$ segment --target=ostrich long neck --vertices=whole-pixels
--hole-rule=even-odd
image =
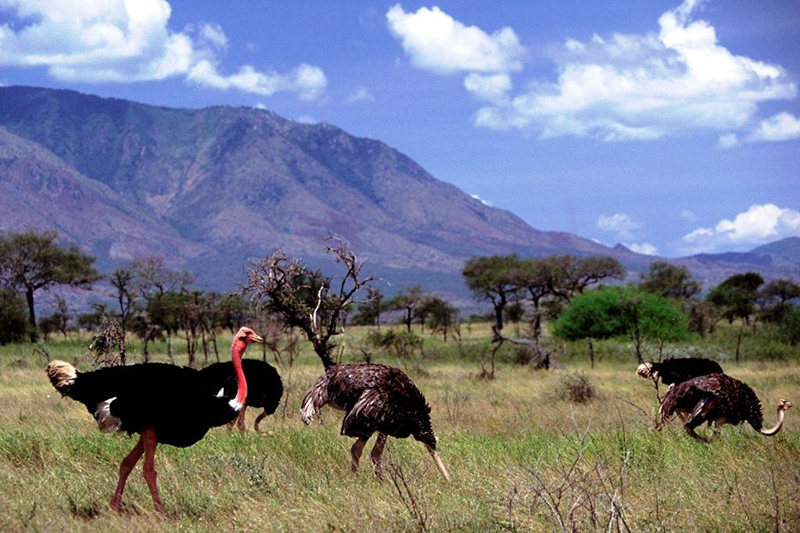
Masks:
[[[236,376],[237,386],[237,394],[234,400],[231,401],[231,406],[236,410],[240,410],[244,404],[247,396],[247,385],[242,365],[242,356],[245,352],[247,348],[247,343],[239,339],[235,339],[231,348],[231,357]]]
[[[785,410],[780,407],[779,406],[777,416],[777,421],[774,427],[770,429],[761,429],[760,432],[762,435],[769,436],[773,436],[777,434],[781,430],[784,420],[785,414]]]

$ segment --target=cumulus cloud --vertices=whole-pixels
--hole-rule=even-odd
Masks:
[[[0,25],[0,66],[47,68],[49,75],[59,80],[102,83],[123,83],[161,80],[173,77],[182,77],[196,84],[221,89],[232,88],[265,96],[280,90],[298,92],[303,99],[317,97],[327,84],[324,75],[318,67],[302,65],[289,74],[263,73],[248,65],[242,66],[236,74],[225,76],[219,73],[220,55],[228,47],[228,39],[220,25],[207,23],[178,32],[171,30],[168,24],[173,9],[166,0],[60,0],[54,1],[26,0],[4,0],[0,3],[10,17],[10,22]]]
[[[613,215],[601,215],[598,219],[596,224],[599,230],[615,233],[617,239],[621,241],[633,239],[637,230],[641,229],[641,224],[625,213],[618,213]]]
[[[647,141],[698,130],[745,132],[751,130],[760,104],[765,101],[795,98],[798,89],[783,67],[733,53],[718,42],[715,28],[705,21],[692,18],[700,0],[685,0],[681,5],[662,14],[653,30],[644,34],[594,35],[584,42],[570,37],[551,54],[559,73],[556,80],[538,80],[529,83],[523,91],[513,95],[509,72],[520,70],[524,49],[510,27],[491,35],[478,28],[465,26],[437,8],[423,8],[409,15],[396,5],[387,15],[391,31],[400,38],[412,64],[438,73],[472,72],[465,81],[465,88],[489,105],[475,112],[475,125],[495,129],[523,129],[536,132],[540,138],[564,136],[589,137],[608,142]],[[795,137],[796,118],[784,113],[759,127],[749,140],[776,140]],[[734,132],[721,136],[718,147],[732,149],[740,141]],[[500,75],[506,77],[480,77],[474,73]]]
[[[782,141],[800,138],[800,119],[789,113],[784,112],[775,115],[767,119],[763,120],[751,134],[747,140],[752,142],[757,141]]]
[[[725,134],[720,136],[718,142],[717,147],[724,150],[729,150],[738,146],[740,142],[736,134],[731,133],[729,134]]]
[[[374,97],[371,91],[366,87],[360,86],[356,90],[345,99],[345,102],[349,104],[364,101],[373,101]]]
[[[647,255],[657,255],[658,251],[657,247],[651,244],[646,242],[640,243],[623,243],[627,248],[636,253]]]
[[[781,208],[774,204],[753,205],[746,211],[738,214],[732,219],[724,219],[718,222],[714,228],[706,227],[698,228],[682,237],[684,253],[695,253],[734,250],[740,251],[749,249],[756,246],[791,236],[800,236],[800,212],[790,208]]]
[[[475,26],[466,26],[437,7],[428,8],[423,7],[413,13],[406,13],[398,3],[386,13],[387,24],[393,35],[402,41],[402,45],[412,64],[416,67],[442,74],[465,72],[477,72],[492,73],[513,71],[522,69],[521,59],[525,52],[515,32],[508,26],[490,34]]]

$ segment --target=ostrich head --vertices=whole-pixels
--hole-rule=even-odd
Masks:
[[[413,433],[414,438],[424,444],[428,450],[436,464],[437,468],[446,480],[450,479],[448,472],[438,455],[436,448],[438,440],[433,432],[428,413],[430,413],[430,406],[426,404],[427,411],[426,416],[419,417],[418,426]]]
[[[247,327],[242,327],[237,333],[234,338],[237,341],[245,343],[245,345],[252,343],[264,343],[264,339],[260,336],[253,330]]]
[[[794,405],[792,402],[786,399],[780,399],[778,403],[778,410],[781,411],[785,411],[793,407]]]
[[[653,363],[643,363],[638,366],[636,373],[641,377],[644,378],[657,377],[657,372],[652,372]]]

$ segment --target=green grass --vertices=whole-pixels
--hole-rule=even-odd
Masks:
[[[167,519],[157,517],[139,465],[128,481],[121,515],[111,513],[107,506],[115,485],[119,462],[136,442],[127,436],[100,434],[82,404],[58,397],[43,373],[45,360],[28,346],[0,346],[0,500],[0,531],[419,531],[556,531],[565,530],[606,531],[613,504],[632,531],[768,531],[800,530],[800,412],[789,411],[783,432],[768,440],[746,426],[725,426],[715,442],[706,446],[687,437],[676,421],[660,432],[652,428],[657,404],[652,386],[634,375],[635,363],[624,343],[602,345],[595,369],[590,368],[579,343],[569,345],[558,369],[538,372],[501,362],[495,381],[478,380],[478,358],[459,359],[465,348],[426,337],[424,355],[412,368],[412,376],[430,403],[441,456],[453,478],[443,481],[422,445],[412,439],[390,439],[385,457],[390,461],[385,482],[374,480],[367,449],[358,476],[349,472],[349,439],[339,436],[340,413],[326,408],[309,428],[299,420],[299,403],[304,390],[321,374],[321,364],[305,352],[290,373],[281,371],[287,384],[286,406],[260,424],[273,434],[261,437],[250,431],[256,413],[248,410],[248,432],[244,435],[218,427],[191,448],[160,447],[155,459]],[[800,400],[800,366],[795,353],[791,357],[723,364],[729,373],[753,386],[764,404],[767,425],[773,424],[778,397]],[[577,372],[586,375],[598,396],[586,404],[574,404],[558,397],[564,376]],[[51,354],[69,360],[79,359],[84,350],[79,341],[51,343]],[[478,348],[486,332],[478,328],[463,341]],[[707,339],[694,342],[700,351],[714,347]],[[357,344],[359,331],[355,329],[347,342]],[[163,345],[154,350],[163,361]]]

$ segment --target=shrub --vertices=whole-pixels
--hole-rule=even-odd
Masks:
[[[422,350],[423,341],[421,337],[414,333],[409,331],[397,331],[389,329],[384,332],[373,330],[369,331],[366,339],[367,343],[377,348],[385,350],[393,354],[402,359],[410,359],[416,350]]]
[[[569,401],[575,403],[586,403],[598,396],[597,392],[587,376],[583,374],[576,373],[574,374],[568,374],[562,377],[556,393],[560,399]]]
[[[779,332],[782,341],[795,347],[800,341],[800,308],[792,306],[786,308],[779,326]]]
[[[688,339],[690,335],[687,326],[688,321],[686,316],[678,306],[666,298],[628,288],[611,288],[607,287],[579,295],[571,300],[566,310],[554,323],[554,333],[560,337],[569,340],[576,340],[584,338],[602,339],[629,335],[638,328],[639,335],[672,341]]]

